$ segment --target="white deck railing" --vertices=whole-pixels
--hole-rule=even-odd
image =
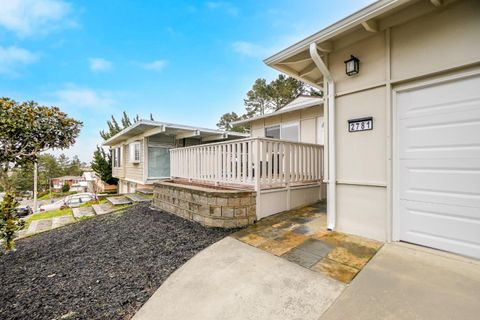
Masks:
[[[218,184],[234,184],[254,186],[256,190],[271,187],[322,181],[323,177],[323,146],[320,145],[265,138],[249,138],[243,139],[174,149],[170,150],[171,178],[184,178],[189,180],[202,181]]]

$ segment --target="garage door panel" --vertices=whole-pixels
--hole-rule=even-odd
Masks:
[[[414,201],[402,200],[402,206],[403,210],[400,228],[403,235],[403,240],[451,251],[467,255],[480,257],[480,240],[479,236],[480,224],[480,216],[477,208],[469,207],[460,208],[456,206],[452,206],[418,202]]]
[[[399,123],[399,129],[403,136],[399,147],[401,159],[412,158],[449,158],[476,157],[480,158],[480,134],[473,133],[480,133],[480,115],[478,111],[480,108],[480,102],[477,109],[451,114],[433,115],[402,120]]]
[[[472,77],[464,78],[433,85],[419,89],[415,89],[405,92],[398,96],[397,103],[403,106],[398,111],[398,119],[413,118],[425,116],[454,113],[478,109],[480,98],[480,91],[478,85],[478,75]]]
[[[400,175],[401,177],[399,187],[400,199],[404,199],[427,202],[454,205],[476,207],[480,207],[480,158],[478,159],[442,159],[400,160]]]
[[[480,259],[480,78],[478,75],[401,92],[397,95],[397,136],[398,155],[396,160],[398,165],[397,173],[399,225],[400,239],[411,242],[475,257]]]

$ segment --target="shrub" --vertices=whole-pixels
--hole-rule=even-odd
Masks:
[[[4,198],[0,205],[0,238],[4,240],[4,246],[7,251],[14,249],[14,236],[16,231],[23,229],[25,225],[25,221],[21,220],[17,215],[15,209],[18,205],[18,203],[13,195],[9,193],[7,193]]]
[[[70,188],[70,185],[67,183],[65,183],[62,187],[62,192],[65,193],[69,192]]]

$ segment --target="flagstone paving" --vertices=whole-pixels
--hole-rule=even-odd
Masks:
[[[106,199],[113,205],[122,205],[131,204],[132,202],[132,201],[123,196],[118,196],[114,197],[110,197]]]
[[[111,213],[119,209],[115,207],[110,204],[106,203],[102,204],[98,204],[92,205],[93,211],[94,209],[95,214],[100,215]]]
[[[140,194],[133,193],[131,194],[125,194],[125,197],[134,202],[150,202],[153,200],[151,199],[146,197]]]
[[[72,208],[73,214],[74,217],[78,219],[84,217],[89,217],[96,216],[92,207],[79,207],[77,208]]]
[[[342,282],[349,283],[377,252],[384,243],[334,231],[327,231],[326,222],[326,208],[324,204],[318,202],[317,204],[284,212],[262,219],[255,224],[234,234],[233,237],[243,242],[314,271],[322,273]]]

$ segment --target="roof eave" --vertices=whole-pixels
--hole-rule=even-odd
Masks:
[[[358,11],[331,25],[310,36],[275,54],[264,60],[267,65],[272,66],[279,62],[304,50],[313,42],[320,43],[326,41],[339,34],[355,27],[366,21],[406,3],[412,0],[379,0],[366,7],[363,8]]]

